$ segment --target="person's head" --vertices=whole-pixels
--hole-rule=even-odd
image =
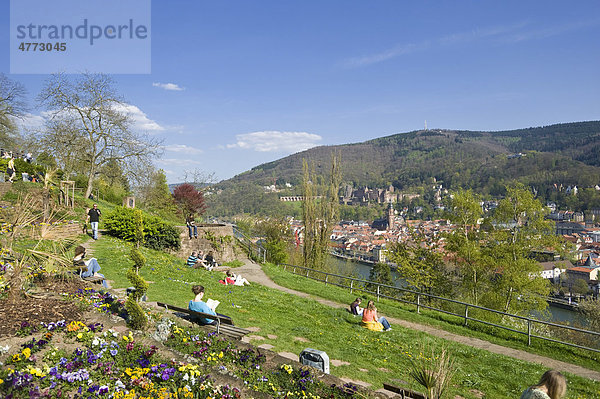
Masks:
[[[97,209],[97,204],[93,204],[93,208],[96,209]]]
[[[191,256],[195,256],[198,254],[194,251],[192,251]]]
[[[226,272],[226,276],[229,277],[233,277],[233,275],[231,271],[232,270],[227,270]]]
[[[558,371],[554,370],[547,370],[542,376],[539,382],[536,386],[539,387],[545,386],[547,390],[548,396],[552,399],[559,399],[565,396],[566,392],[566,380],[564,376]]]
[[[81,255],[85,255],[86,250],[84,249],[86,248],[80,245],[75,248],[75,255],[76,257]]]
[[[213,255],[213,251],[209,251],[208,254],[208,255],[212,257]]]
[[[367,309],[372,310],[376,310],[375,305],[373,300],[369,300],[367,305]]]
[[[362,300],[359,296],[358,298],[356,298],[355,302],[359,304],[363,301]]]
[[[205,293],[204,292],[204,287],[201,285],[196,285],[192,287],[192,290],[193,294],[197,296],[197,295]]]

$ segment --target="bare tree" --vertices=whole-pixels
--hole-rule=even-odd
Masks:
[[[10,80],[5,75],[0,73],[0,141],[4,145],[12,144],[11,133],[16,132],[16,126],[14,122],[14,118],[21,118],[27,112],[27,107],[25,99],[26,91],[24,87],[21,83]]]
[[[149,137],[134,132],[130,129],[131,119],[123,110],[124,104],[122,98],[116,93],[112,79],[107,75],[86,73],[75,79],[69,79],[63,74],[55,74],[47,82],[38,99],[51,114],[42,141],[56,156],[64,167],[82,171],[87,177],[86,198],[91,194],[95,175],[101,172],[101,167],[112,161],[122,164],[141,162],[159,154],[160,143]]]

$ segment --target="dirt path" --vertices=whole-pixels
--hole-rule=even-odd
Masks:
[[[587,369],[583,367],[523,351],[494,344],[480,339],[458,335],[432,327],[427,325],[415,323],[396,318],[388,317],[388,319],[392,325],[398,325],[403,327],[425,332],[431,335],[488,351],[494,353],[507,356],[524,361],[541,364],[546,367],[588,378],[593,380],[600,381],[600,372]],[[281,286],[272,281],[263,271],[259,265],[251,261],[247,260],[244,266],[235,269],[235,272],[240,274],[252,282],[295,295],[315,300],[327,306],[339,308],[345,308],[349,305],[339,303],[321,298]]]

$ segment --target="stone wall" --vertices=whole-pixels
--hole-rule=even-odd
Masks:
[[[188,230],[186,226],[177,226],[180,231],[181,249],[174,254],[183,259],[187,259],[192,251],[197,251],[202,250],[205,254],[213,250],[214,257],[219,264],[237,259],[235,251],[235,240],[232,227],[224,224],[201,224],[197,226],[198,238],[189,239]]]

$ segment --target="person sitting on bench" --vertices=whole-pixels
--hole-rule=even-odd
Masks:
[[[364,308],[363,308],[359,306],[363,300],[359,297],[355,299],[355,301],[350,304],[350,311],[353,315],[358,316],[362,316],[363,314]]]
[[[101,268],[96,258],[92,258],[86,261],[84,260],[86,253],[86,248],[80,245],[75,248],[75,255],[73,259],[73,265],[81,270],[80,277],[85,278],[95,276],[102,277],[102,285],[106,288],[108,288],[106,281],[103,274],[98,273]],[[82,271],[83,267],[87,267],[86,271]]]
[[[196,285],[192,287],[192,291],[195,296],[195,298],[188,303],[188,309],[193,311],[205,313],[213,315],[230,319],[230,317],[225,315],[219,314],[209,307],[206,302],[202,301],[204,294],[204,287],[201,285]],[[200,322],[205,325],[216,324],[216,320],[209,319],[205,318],[199,318]]]

